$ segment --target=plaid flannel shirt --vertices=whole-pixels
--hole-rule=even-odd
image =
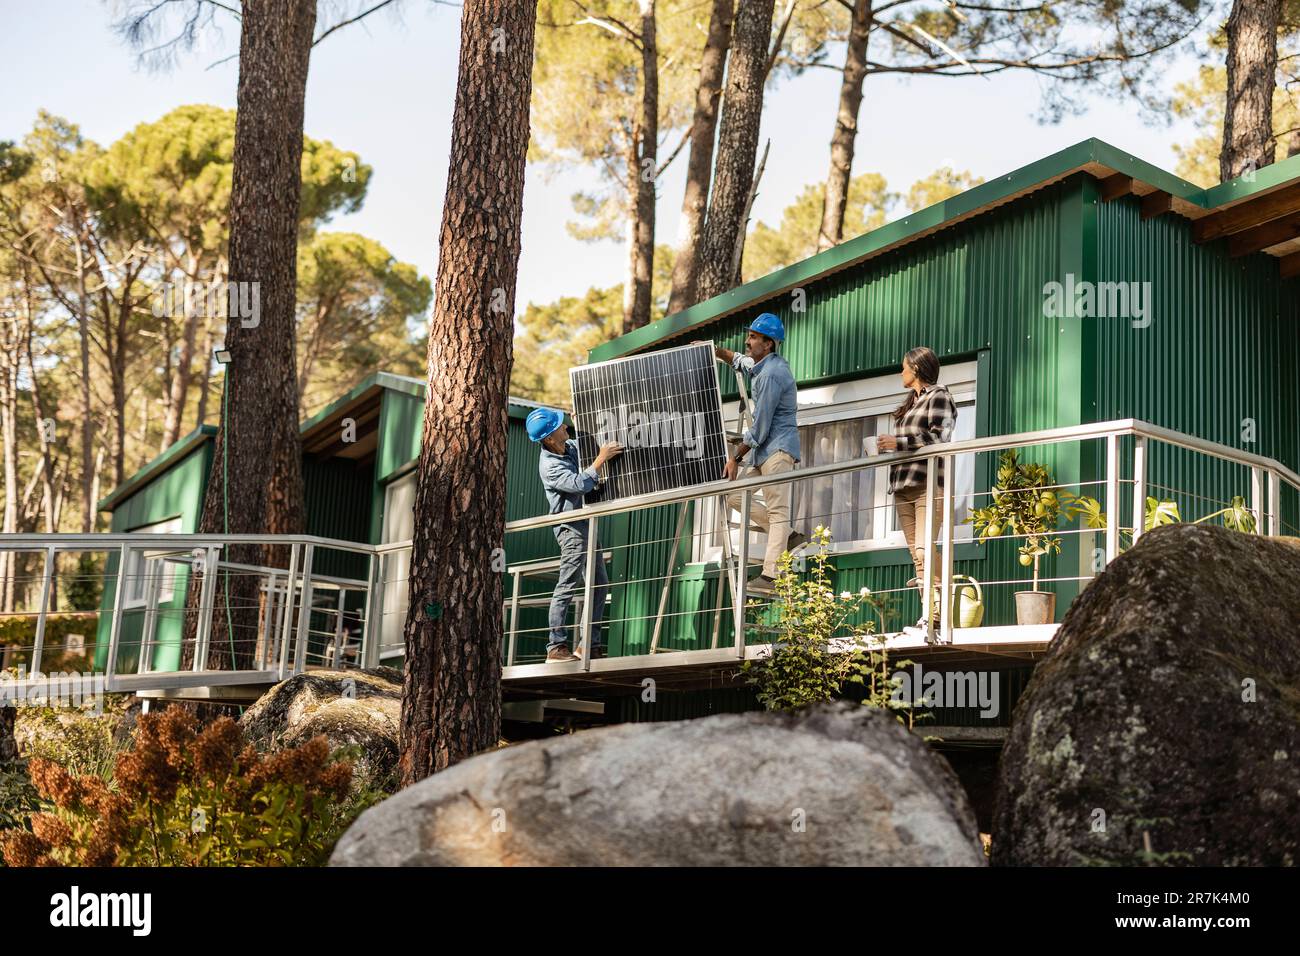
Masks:
[[[895,423],[894,434],[898,439],[898,451],[913,451],[923,446],[950,441],[958,412],[951,395],[944,385],[934,384],[925,388],[901,420]],[[892,466],[890,472],[890,493],[925,485],[927,476],[927,462],[922,459]],[[938,459],[937,485],[943,486],[943,461]]]

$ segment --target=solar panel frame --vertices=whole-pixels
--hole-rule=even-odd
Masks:
[[[586,500],[615,500],[719,480],[729,453],[722,411],[722,401],[713,344],[709,342],[632,355],[569,369],[580,463],[588,468],[598,453],[601,441],[619,441],[627,450],[605,466],[605,481]],[[689,416],[700,454],[692,457],[683,443],[662,442],[664,427],[669,428],[669,438],[685,438],[685,416]],[[650,417],[645,421],[630,418],[636,411]]]

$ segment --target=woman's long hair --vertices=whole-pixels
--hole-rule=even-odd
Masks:
[[[906,353],[904,361],[927,386],[937,383],[940,369],[940,365],[937,355],[929,347],[919,346]],[[917,401],[917,393],[909,388],[905,400],[893,413],[895,423],[900,422]]]

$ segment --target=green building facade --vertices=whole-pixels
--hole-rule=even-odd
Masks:
[[[415,471],[422,428],[425,383],[408,377],[376,372],[301,425],[307,534],[374,545],[411,537]],[[196,533],[214,453],[216,427],[205,425],[178,441],[99,503],[100,510],[111,512],[111,532]],[[546,500],[537,482],[538,449],[529,441],[522,425],[534,404],[513,398],[508,407],[508,521],[544,512]],[[181,612],[190,573],[185,565],[175,565],[160,595],[156,638],[149,648],[149,670],[173,670],[181,664]],[[128,576],[116,671],[126,674],[137,669],[145,614],[144,580],[137,567]],[[400,627],[405,607],[405,573],[400,566],[389,566],[381,660],[401,665]],[[364,582],[368,571],[365,556],[317,548],[312,572]],[[557,553],[551,533],[534,531],[517,536],[534,558]],[[112,610],[119,560],[114,554],[108,558],[101,609]],[[101,614],[96,646],[95,668],[105,668],[111,615]],[[360,597],[349,597],[347,608],[359,611]]]
[[[788,330],[782,350],[799,382],[805,465],[859,457],[862,438],[888,431],[890,410],[903,398],[897,370],[904,352],[918,344],[934,348],[959,405],[957,438],[989,436],[1133,417],[1300,467],[1300,280],[1292,248],[1252,249],[1242,245],[1242,216],[1265,222],[1300,191],[1300,156],[1259,171],[1251,178],[1204,190],[1097,140],[1089,140],[593,349],[593,362],[707,338],[732,350],[742,348],[744,325],[761,311],[776,312]],[[302,425],[309,531],[376,544],[410,537],[414,470],[422,428],[424,383],[380,372]],[[610,654],[647,654],[670,555],[674,574],[658,647],[684,650],[710,647],[718,603],[719,569],[715,514],[692,505],[683,538],[671,552],[678,511],[674,505],[601,520],[601,545],[611,551]],[[917,619],[918,597],[904,585],[913,572],[880,480],[845,475],[797,491],[796,528],[828,523],[835,535],[836,589],[898,590],[897,627]],[[183,440],[104,500],[117,532],[171,523],[194,530],[212,454],[212,429],[201,429]],[[1185,518],[1202,514],[1207,503],[1250,493],[1247,471],[1158,445],[1149,459],[1150,495],[1175,499]],[[965,526],[954,551],[956,573],[1003,584],[985,591],[985,624],[1014,624],[1013,592],[1029,585],[1013,542],[976,543]],[[537,478],[537,450],[522,428],[530,403],[513,401],[508,412],[507,521],[543,514],[547,506]],[[1026,449],[1021,457],[1048,465],[1059,484],[1102,498],[1103,448],[1094,442]],[[1044,578],[1087,578],[1101,535],[1066,535],[1064,551],[1044,561]],[[1131,294],[1121,315],[1078,314],[1086,298],[1061,311],[1049,305],[1052,288],[1114,290]],[[991,486],[996,460],[991,452],[959,464],[959,522]],[[538,602],[518,612],[515,662],[539,661],[545,650],[545,608]],[[549,528],[507,534],[506,562],[511,568],[558,554]],[[382,657],[393,662],[402,653],[398,607],[405,605],[405,573],[388,573]],[[180,660],[175,634],[154,649],[153,667],[164,669]],[[1300,527],[1300,501],[1286,493],[1279,504],[1284,529]],[[727,418],[734,417],[737,391],[728,369],[718,366]],[[546,594],[552,581],[543,574],[519,578],[524,597]],[[1082,584],[1056,581],[1058,620]],[[365,577],[340,556],[321,572]],[[730,609],[723,595],[720,643],[730,644]],[[1121,495],[1120,524],[1133,525],[1128,491]],[[341,438],[346,419],[354,423],[359,440]],[[176,581],[174,602],[184,594],[183,576]]]

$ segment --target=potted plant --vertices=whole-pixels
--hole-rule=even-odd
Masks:
[[[1099,520],[1103,520],[1098,503],[1093,499],[1054,489],[1054,479],[1046,467],[1035,463],[1020,463],[1015,449],[1001,454],[996,485],[992,488],[991,504],[988,508],[974,509],[967,520],[973,523],[980,539],[985,540],[1008,534],[1024,536],[1024,543],[1018,548],[1020,565],[1033,568],[1032,590],[1016,592],[1017,623],[1021,625],[1051,623],[1055,618],[1055,592],[1039,590],[1041,558],[1050,553],[1061,553],[1061,539],[1053,536],[1062,517],[1071,519],[1077,514],[1085,514],[1089,526],[1096,527]]]

